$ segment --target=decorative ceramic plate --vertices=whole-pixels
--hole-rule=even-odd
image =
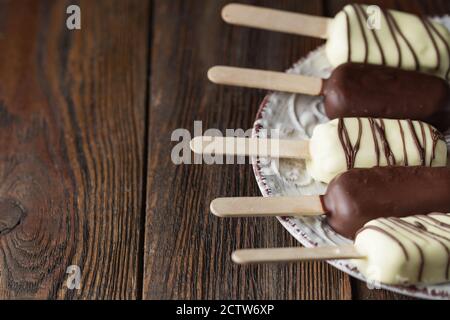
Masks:
[[[277,92],[268,94],[261,105],[254,125],[253,136],[261,138],[270,137],[270,129],[279,129],[279,138],[296,139],[310,139],[315,125],[329,121],[324,112],[322,98],[303,95],[286,94]],[[317,195],[324,194],[326,190],[326,185],[315,181],[309,176],[306,170],[304,161],[290,160],[281,160],[277,162],[270,159],[254,158],[252,160],[254,171],[258,184],[263,196],[286,196]],[[303,246],[310,247],[348,244],[352,242],[342,237],[333,231],[327,224],[324,217],[313,217],[301,218],[279,217],[279,221]],[[327,78],[331,73],[332,69],[324,53],[324,47],[320,47],[292,67],[288,72],[298,74]],[[450,299],[450,284],[427,286],[423,285],[411,286],[392,286],[382,285],[377,287],[413,297],[431,299]],[[363,275],[348,261],[329,261],[330,264],[356,278],[366,281]],[[450,16],[436,19],[442,21],[450,30]],[[450,150],[450,132],[446,132],[446,139]]]

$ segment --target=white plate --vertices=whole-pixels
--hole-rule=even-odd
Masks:
[[[279,129],[280,138],[301,139],[309,139],[316,124],[329,121],[323,111],[322,98],[303,95],[296,95],[276,92],[269,94],[262,103],[256,118],[253,131],[253,136],[263,138],[271,134],[261,129]],[[256,159],[252,159],[255,176],[263,196],[286,196],[315,195],[324,194],[326,190],[326,185],[315,181],[307,174],[303,161],[281,160],[278,164],[270,159]],[[307,247],[330,245],[339,245],[351,243],[348,239],[343,238],[329,228],[323,217],[295,218],[278,218],[284,227],[303,245]],[[324,54],[324,48],[321,47],[311,53],[304,59],[294,65],[287,73],[293,73],[327,78],[330,74],[332,69]],[[429,286],[391,286],[381,285],[381,288],[417,298],[436,299],[450,299],[450,284]],[[348,261],[329,261],[330,264],[352,276],[366,282],[363,275]],[[450,29],[450,15],[439,19]],[[445,137],[450,146],[450,132]]]

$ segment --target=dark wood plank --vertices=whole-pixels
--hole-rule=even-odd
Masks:
[[[144,270],[144,299],[351,299],[349,277],[324,263],[309,263],[275,266],[238,267],[229,260],[233,249],[244,247],[276,247],[297,245],[296,241],[287,233],[275,219],[220,220],[210,215],[208,207],[211,200],[220,196],[255,196],[259,194],[250,165],[228,165],[218,166],[196,165],[174,165],[171,161],[171,148],[176,144],[169,141],[172,131],[184,127],[192,132],[194,120],[202,120],[204,129],[248,128],[252,126],[258,106],[265,94],[261,91],[220,87],[207,83],[206,72],[210,66],[221,64],[283,70],[320,44],[318,40],[229,26],[220,21],[221,6],[231,1],[154,1],[154,33],[151,64],[150,139]],[[280,0],[276,1],[239,1],[312,14],[323,14],[321,1]]]
[[[139,245],[143,182],[143,168],[145,128],[148,29],[149,13],[147,1],[28,1],[17,0],[0,2],[0,73],[2,81],[0,88],[0,204],[1,227],[4,232],[0,237],[0,298],[58,298],[69,299],[92,298],[134,298],[138,296]],[[74,2],[80,5],[82,13],[82,31],[69,31],[66,27],[66,7]],[[66,267],[77,264],[81,269],[81,290],[68,290],[66,286]]]
[[[441,15],[450,13],[450,2],[446,0],[420,1],[421,0],[373,0],[369,3],[382,6],[382,7],[394,9],[417,14]],[[375,300],[383,299],[395,300],[411,299],[403,295],[393,293],[389,291],[373,289],[369,289],[366,283],[353,279],[352,278],[353,299],[371,299]],[[328,16],[332,17],[346,5],[350,3],[367,3],[367,1],[361,0],[325,0],[325,11]]]

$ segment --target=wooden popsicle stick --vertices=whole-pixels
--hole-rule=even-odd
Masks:
[[[330,24],[333,19],[322,17],[277,10],[248,5],[238,4],[229,4],[222,9],[222,17],[227,23],[236,25],[281,32],[307,36],[324,39],[328,39],[328,29]]]
[[[215,215],[222,218],[229,217],[258,217],[281,216],[317,216],[325,213],[321,201],[320,196],[303,196],[299,197],[255,197],[233,198],[219,198],[212,201],[210,207],[211,212]]]
[[[312,248],[283,248],[261,249],[248,249],[233,251],[232,259],[235,263],[240,264],[271,263],[292,262],[306,261],[329,260],[354,259],[363,259],[366,257],[360,254],[359,254],[353,245],[349,245],[345,246],[332,246]]]
[[[217,137],[199,136],[191,140],[190,145],[192,151],[198,154],[206,154],[238,156],[254,156],[278,158],[299,159],[309,159],[309,142],[304,140],[291,140],[269,139],[248,138],[226,137]]]
[[[279,72],[266,71],[253,69],[219,66],[215,66],[208,71],[208,77],[211,82],[218,84],[236,86],[262,89],[312,95],[320,95],[322,90],[323,80],[318,78],[304,76]]]

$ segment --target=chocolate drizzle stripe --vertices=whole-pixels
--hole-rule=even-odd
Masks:
[[[377,135],[376,133],[375,122],[373,118],[369,118],[368,120],[371,128],[373,140],[374,140],[374,144],[377,161],[377,166],[381,165],[380,164],[380,150]]]
[[[378,47],[380,53],[381,59],[381,63],[382,65],[386,65],[386,59],[383,48],[377,34],[376,33],[374,29],[370,29],[376,43]],[[365,20],[366,21],[370,20],[369,19],[369,17],[366,12],[362,9],[361,5],[357,6],[358,10],[359,9]]]
[[[430,167],[432,167],[433,163],[434,158],[435,160],[436,155],[436,151],[437,143],[438,141],[435,142],[433,131],[433,129],[429,124],[428,126],[429,130],[431,139],[432,139],[432,144],[430,160]]]
[[[409,239],[408,237],[410,236],[412,237],[411,241],[412,241],[417,238],[427,242],[427,238],[422,234],[423,232],[424,231],[416,226],[410,226],[409,223],[399,218],[386,218],[385,220],[391,223],[395,226],[394,229],[396,227],[400,229],[404,230],[408,235],[402,235],[405,237]]]
[[[404,61],[403,56],[404,52],[401,41],[406,45],[414,61],[415,70],[420,70],[422,66],[420,61],[418,52],[414,48],[413,44],[402,30],[395,16],[388,10],[382,8],[381,12],[387,24],[390,33],[395,44],[398,55],[398,60],[397,67],[404,67]],[[370,54],[371,44],[369,40],[369,33],[373,38],[380,53],[382,66],[387,64],[385,48],[376,31],[372,29],[368,32],[365,30],[364,21],[368,19],[368,15],[363,6],[358,4],[352,4],[349,6],[353,9],[357,23],[355,27],[360,29],[364,46],[364,63],[368,63]],[[438,41],[440,41],[444,44],[449,57],[450,55],[450,45],[432,22],[428,18],[415,15],[423,26],[433,46],[436,56],[436,65],[433,71],[439,71],[444,62]],[[352,61],[352,51],[353,47],[352,40],[352,35],[351,12],[344,10],[346,17],[348,45],[348,62]],[[444,70],[446,79],[450,79],[450,61],[448,61],[448,70]]]
[[[439,220],[432,217],[433,216],[428,215],[426,218],[429,220],[433,221],[435,224],[436,225],[442,228],[450,229],[450,224],[445,223]],[[446,214],[445,216],[447,216]]]
[[[412,136],[420,156],[421,161],[421,165],[424,166],[426,165],[425,158],[425,151],[422,146],[418,137],[414,124],[411,120],[407,120],[410,130]]]
[[[351,169],[350,164],[350,159],[349,157],[350,153],[347,141],[345,139],[343,131],[345,127],[344,119],[340,118],[338,124],[338,133],[339,139],[343,148],[345,157],[346,158],[347,170],[349,170]]]
[[[395,29],[400,36],[408,47],[412,55],[415,62],[416,70],[419,70],[421,67],[418,57],[411,44],[406,37],[399,27],[397,22],[393,16],[389,11],[386,11],[386,14],[388,18],[392,23]],[[400,55],[401,53],[401,49],[399,53]]]
[[[383,119],[380,119],[381,125],[383,132],[386,147],[385,151],[386,159],[390,159],[386,162],[390,163],[390,165],[396,165],[396,161],[395,156],[390,145],[386,135],[385,124]]]
[[[392,23],[392,22],[388,17],[385,9],[382,9],[381,11],[385,19],[391,34],[394,40],[398,53],[398,63],[397,67],[400,68],[402,65],[402,57],[400,44],[393,26]]]
[[[408,156],[406,148],[405,134],[400,120],[398,120],[398,123],[402,140],[403,147],[404,159],[404,165],[406,166],[410,165],[408,163]]]
[[[357,236],[364,231],[369,230],[377,231],[378,232],[384,235],[385,235],[395,242],[401,249],[407,261],[409,260],[409,256],[407,251],[405,247],[401,241],[393,235],[387,231],[382,228],[377,226],[369,225],[370,226],[366,226],[359,230],[357,234],[355,235]]]
[[[386,136],[384,121],[381,119],[379,119],[380,123],[378,124],[374,119],[375,127],[377,130],[384,150],[385,156],[387,163],[388,166],[392,166],[396,164],[396,160]]]
[[[358,118],[358,137],[355,146],[353,146],[344,119],[340,118],[338,124],[338,134],[341,144],[343,148],[347,164],[347,169],[349,170],[355,167],[356,158],[360,148],[362,133],[362,122],[360,118]]]
[[[426,167],[426,158],[427,144],[427,140],[425,131],[423,122],[419,122],[420,126],[420,128],[422,136],[422,146],[424,150],[425,164],[424,164]],[[430,165],[431,167],[431,163],[430,161]]]
[[[344,118],[339,118],[338,121],[337,133],[344,152],[348,170],[355,168],[356,159],[361,147],[361,143],[363,131],[363,125],[362,121],[368,121],[374,144],[374,150],[377,166],[380,166],[381,160],[381,147],[383,151],[387,166],[394,166],[402,164],[396,157],[394,153],[386,132],[386,125],[384,119],[364,118],[355,118],[358,122],[358,137],[354,146]],[[401,137],[404,157],[403,163],[406,166],[410,166],[407,145],[406,132],[401,121],[405,121],[412,139],[419,155],[421,166],[428,166],[432,167],[437,154],[437,147],[440,140],[445,141],[443,135],[431,126],[417,120],[418,129],[416,126],[416,121],[409,120],[397,120],[399,133]],[[429,139],[433,140],[429,147]],[[428,149],[430,149],[430,156],[428,157]]]
[[[449,59],[450,60],[450,50],[450,46],[443,36],[436,27],[435,27],[433,23],[428,20],[427,21],[431,29],[438,37],[444,44],[446,48],[448,55]],[[446,79],[449,79],[450,73],[450,61],[449,61],[449,67],[446,74]]]
[[[426,220],[426,219],[419,216],[415,216],[414,218],[419,221],[426,227],[426,225],[430,226],[439,230],[447,233],[448,231],[444,228],[443,228],[431,221]],[[450,238],[434,233],[428,229],[426,229],[427,233],[428,231],[430,235],[434,236],[446,241],[450,242]]]
[[[442,133],[441,133],[435,129],[430,125],[428,125],[430,131],[430,135],[432,140],[432,152],[431,156],[430,165],[431,167],[433,164],[434,159],[435,161],[436,155],[437,145],[440,140],[444,141],[445,143],[445,138]]]
[[[423,24],[425,29],[429,36],[433,44],[436,54],[437,62],[434,71],[438,71],[440,69],[441,63],[441,57],[440,53],[439,48],[431,30],[430,29],[429,25],[430,23],[427,18],[421,17],[419,17],[419,18]]]
[[[450,229],[450,225],[444,223],[437,219],[433,218],[428,215],[418,215],[411,217],[416,220],[420,221],[425,224],[434,228],[436,228],[440,230],[446,234],[444,235],[439,235],[444,239],[445,239],[450,242],[450,234],[448,229]]]
[[[399,227],[403,227],[404,231],[405,230],[409,229],[411,234],[411,238],[420,238],[427,237],[427,238],[435,241],[443,247],[447,254],[447,262],[445,274],[446,278],[448,274],[450,269],[450,249],[442,240],[450,242],[450,239],[440,235],[432,232],[428,230],[424,230],[410,223],[399,218],[389,218],[388,220],[392,222],[392,223],[396,223]],[[424,221],[423,222],[425,223],[433,225],[434,224]],[[421,218],[415,218],[419,220]],[[421,237],[420,235],[424,236]]]
[[[424,253],[421,247],[414,241],[413,242],[414,246],[416,247],[419,253],[420,257],[420,264],[418,274],[418,281],[421,282],[423,278],[423,274],[425,265],[425,260]]]
[[[352,7],[355,12],[357,19],[363,38],[365,49],[365,54],[364,63],[368,63],[369,49],[369,45],[367,37],[365,32],[365,28],[364,28],[362,19],[359,13],[358,6],[354,4],[351,4]]]
[[[417,250],[419,254],[420,258],[419,268],[417,277],[419,282],[422,280],[425,263],[425,261],[424,254],[422,249],[414,239],[410,238],[406,235],[402,235],[411,242]],[[411,235],[411,231],[407,231],[409,230],[401,224],[403,224],[403,221],[401,219],[397,218],[389,218],[383,220],[388,221],[391,223],[404,230]],[[387,226],[389,226],[384,222],[379,221],[383,224]],[[391,227],[391,229],[395,231],[395,228]],[[422,237],[421,236],[422,240],[426,240]]]
[[[360,148],[363,127],[362,126],[362,121],[359,117],[358,120],[358,138],[355,146],[353,152],[353,166],[355,165],[356,161],[357,154]]]
[[[351,62],[352,51],[351,38],[351,31],[350,18],[348,13],[344,10],[345,16],[346,14],[347,29],[348,47],[348,62]]]

